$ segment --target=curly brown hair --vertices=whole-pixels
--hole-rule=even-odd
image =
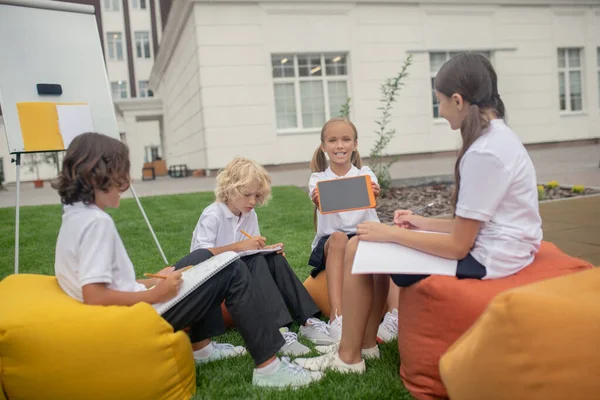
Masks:
[[[95,200],[94,190],[98,189],[106,192],[112,187],[117,187],[125,191],[130,185],[130,168],[129,149],[125,144],[118,140],[102,134],[90,132],[77,136],[70,144],[63,162],[61,170],[56,181],[52,183],[52,187],[58,190],[62,203],[67,205],[81,201],[87,204],[93,204]]]

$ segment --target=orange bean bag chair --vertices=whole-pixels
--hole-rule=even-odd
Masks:
[[[441,356],[477,319],[496,295],[506,290],[547,279],[591,268],[591,264],[569,256],[550,243],[544,241],[533,263],[516,274],[505,278],[492,280],[459,280],[455,277],[433,276],[400,291],[398,312],[399,318],[398,348],[401,361],[400,376],[406,388],[419,400],[430,400],[448,397],[441,380],[438,365]]]
[[[233,328],[235,325],[233,320],[226,307],[225,303],[224,301],[221,305],[221,309],[224,322],[226,327],[229,328]]]
[[[456,400],[481,400],[525,399],[529,400],[596,399],[600,397],[600,348],[596,345],[600,334],[600,267],[587,271],[556,278],[504,292],[496,297],[475,324],[453,344],[440,360],[440,372],[451,399]]]
[[[315,279],[311,275],[305,280],[303,284],[309,293],[321,312],[324,316],[329,317],[330,315],[330,306],[328,294],[327,281],[326,274],[323,270],[323,272],[319,273]]]

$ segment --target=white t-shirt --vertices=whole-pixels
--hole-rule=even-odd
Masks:
[[[191,243],[190,252],[203,248],[212,248],[226,246],[247,239],[247,237],[241,233],[242,230],[252,236],[259,236],[260,232],[257,215],[254,209],[248,213],[237,216],[231,211],[225,203],[221,202],[215,202],[204,209],[194,230]]]
[[[497,278],[512,275],[531,263],[540,246],[542,238],[541,219],[539,212],[536,173],[532,161],[516,133],[506,126],[502,119],[491,120],[489,129],[471,145],[463,157],[459,166],[461,179],[456,215],[465,218],[483,221],[471,253],[474,258],[487,268],[487,274],[484,279]]]
[[[83,301],[82,287],[88,284],[97,283],[106,283],[108,288],[119,291],[130,292],[146,290],[145,286],[136,282],[134,268],[111,217],[95,205],[86,205],[82,202],[79,202],[65,206],[62,218],[62,222],[58,236],[55,257],[55,274],[59,284],[66,293],[77,300]]]
[[[311,248],[313,251],[320,239],[324,236],[330,235],[336,231],[348,234],[352,234],[356,233],[357,224],[366,221],[379,221],[377,214],[375,209],[356,210],[329,214],[322,214],[317,208],[317,233],[313,241]],[[309,182],[309,197],[312,198],[312,194],[316,186],[319,181],[353,177],[364,175],[369,175],[373,183],[378,183],[377,178],[370,168],[365,166],[359,169],[353,165],[345,176],[337,176],[329,167],[323,172],[312,173]]]

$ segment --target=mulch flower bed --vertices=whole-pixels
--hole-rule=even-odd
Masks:
[[[381,222],[388,223],[393,221],[393,214],[396,209],[406,209],[413,210],[424,206],[435,201],[434,205],[421,212],[420,215],[427,216],[435,216],[452,214],[453,210],[450,202],[454,188],[454,184],[433,184],[413,187],[392,187],[385,196],[380,196],[376,209]],[[540,200],[551,200],[599,193],[599,191],[589,188],[585,188],[582,193],[573,193],[572,188],[568,187],[561,187],[549,188],[542,184],[544,191],[544,197]]]

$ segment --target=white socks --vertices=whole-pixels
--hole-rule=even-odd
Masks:
[[[259,373],[263,375],[273,375],[279,368],[281,361],[277,357],[273,362],[266,366],[261,368],[257,368],[255,369],[257,373]]]

